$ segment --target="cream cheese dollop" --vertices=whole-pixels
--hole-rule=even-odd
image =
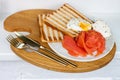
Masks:
[[[96,22],[92,24],[93,30],[95,30],[101,33],[105,39],[107,39],[111,36],[111,32],[109,27],[105,22],[101,20],[97,20]]]

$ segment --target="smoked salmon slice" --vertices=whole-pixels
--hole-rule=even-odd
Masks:
[[[85,50],[77,46],[76,42],[75,42],[74,38],[73,38],[69,36],[65,35],[63,41],[62,39],[62,44],[65,49],[67,49],[69,54],[76,57],[79,56],[86,57],[87,53]]]
[[[92,55],[94,51],[97,51],[97,55],[102,53],[105,49],[105,38],[101,35],[102,34],[94,30],[90,30],[88,31],[81,31],[76,39],[77,44],[80,48],[84,48],[87,53],[91,55]]]

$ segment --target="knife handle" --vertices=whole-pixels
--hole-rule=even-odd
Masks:
[[[47,54],[38,50],[37,50],[30,48],[31,50],[41,55],[46,57],[59,63],[65,66],[69,65],[65,62],[57,58],[56,58],[53,56]]]
[[[40,46],[40,50],[41,48],[43,50],[51,53],[51,55],[57,57],[58,61],[59,59],[61,63],[61,61],[68,65],[71,65],[73,67],[77,67],[77,65],[69,61],[68,60],[61,57],[54,52],[55,51],[49,50],[49,49],[42,46]]]

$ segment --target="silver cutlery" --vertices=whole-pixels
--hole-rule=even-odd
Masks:
[[[24,43],[19,41],[14,37],[11,35],[10,34],[7,38],[8,42],[15,47],[19,49],[23,49],[27,51],[28,51],[28,49],[37,53],[48,58],[53,60],[59,63],[64,65],[65,66],[69,64],[60,59],[56,58],[53,56],[51,56],[42,52],[39,51]],[[77,67],[73,65],[71,65],[74,67]]]
[[[68,64],[74,67],[78,67],[77,66],[76,64],[71,62],[72,61],[68,61],[68,60],[63,58],[59,56],[54,52],[51,50],[50,50],[47,48],[43,46],[34,40],[21,34],[17,32],[14,32],[18,38],[24,42],[25,43],[31,46],[36,48],[38,51],[38,49],[42,49],[43,50],[51,53],[51,55],[55,56],[60,60],[66,63],[67,64]]]

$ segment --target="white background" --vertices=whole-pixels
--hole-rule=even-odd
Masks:
[[[120,79],[120,43],[119,37],[120,25],[120,4],[119,6],[120,0],[0,0],[0,76],[1,80],[14,80],[19,79],[17,80],[24,79],[30,79],[28,78],[37,79],[43,79],[50,78],[48,79],[55,78],[74,78],[77,80],[82,77],[110,77],[113,79]],[[9,47],[9,43],[5,39],[8,34],[8,32],[3,29],[3,23],[5,19],[5,18],[14,13],[22,10],[31,9],[56,9],[60,7],[60,6],[65,3],[68,3],[78,10],[83,13],[90,18],[94,20],[97,19],[101,19],[105,21],[110,27],[114,37],[115,41],[117,45],[117,49],[116,54],[113,60],[106,66],[98,70],[92,71],[93,72],[81,73],[64,73],[52,71],[40,68],[28,63],[24,61],[13,53]]]

